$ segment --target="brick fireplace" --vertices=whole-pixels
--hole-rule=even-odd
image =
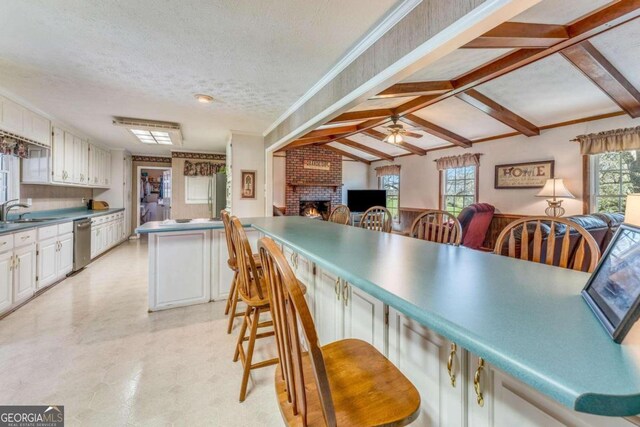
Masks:
[[[327,209],[329,213],[338,205],[342,203],[342,159],[340,155],[328,149],[311,146],[288,150],[286,156],[286,215],[291,216],[298,216],[310,211],[309,206],[314,206],[322,211]],[[321,212],[320,216],[325,219],[329,216]]]

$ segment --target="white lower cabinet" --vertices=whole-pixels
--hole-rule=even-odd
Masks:
[[[13,251],[6,251],[1,253],[0,254],[0,313],[10,308],[13,303],[13,272],[12,268],[13,260]]]
[[[73,226],[72,222],[45,227],[38,229],[37,262],[37,289],[42,289],[66,277],[73,269]]]
[[[37,255],[38,273],[37,288],[40,289],[50,285],[56,282],[58,278],[57,260],[58,244],[57,236],[38,242],[38,251]]]
[[[344,320],[342,297],[342,282],[339,277],[323,269],[316,267],[315,286],[315,305],[314,310],[315,316],[314,320],[320,344],[324,345],[343,338],[344,332],[343,326]]]
[[[389,309],[388,334],[388,357],[409,379],[418,390],[421,396],[421,404],[420,415],[413,425],[420,426],[440,426],[453,427],[466,425],[465,415],[466,381],[465,369],[466,363],[464,350],[451,346],[452,343],[390,307]],[[448,370],[448,364],[451,357],[451,377]]]
[[[347,282],[343,282],[342,297],[344,308],[344,338],[355,338],[368,342],[378,349],[382,354],[386,354],[386,334],[385,313],[386,307],[381,301],[358,288],[353,286]]]
[[[35,293],[36,285],[36,246],[34,242],[18,248],[14,251],[14,302],[17,303],[29,298]]]
[[[125,223],[124,212],[119,212],[114,214],[107,214],[92,218],[91,231],[91,257],[92,259],[103,253],[114,246],[120,243],[126,238],[125,231]]]

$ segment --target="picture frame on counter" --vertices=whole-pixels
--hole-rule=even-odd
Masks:
[[[241,170],[241,199],[256,199],[256,171]]]
[[[498,165],[495,166],[495,172],[494,189],[524,189],[543,188],[547,180],[554,177],[555,160],[548,160],[546,161],[540,161]]]
[[[640,228],[623,223],[619,228],[586,285],[582,292],[582,296],[607,332],[616,343],[621,343],[640,315]]]

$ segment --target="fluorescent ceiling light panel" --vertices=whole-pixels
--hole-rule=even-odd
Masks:
[[[182,145],[182,138],[180,125],[177,123],[153,121],[129,118],[116,118],[112,119],[115,126],[123,127],[139,141],[145,144],[168,145]]]

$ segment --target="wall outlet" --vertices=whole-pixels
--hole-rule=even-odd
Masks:
[[[83,197],[81,200],[82,200],[82,204],[85,205],[86,203],[86,198]]]
[[[32,198],[27,198],[26,204],[29,206],[32,206]]]

